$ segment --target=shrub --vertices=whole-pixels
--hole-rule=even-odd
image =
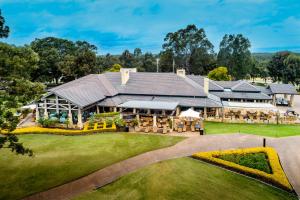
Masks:
[[[266,147],[267,148],[260,147],[256,147],[258,148],[253,148],[234,150],[221,151],[205,152],[200,152],[192,155],[193,158],[200,159],[212,163],[222,166],[231,170],[237,171],[244,174],[258,178],[262,179],[262,180],[273,184],[279,186],[283,188],[291,191],[292,188],[282,168],[277,154],[274,148]],[[238,154],[242,155],[252,153],[262,153],[260,152],[267,154],[271,168],[272,174],[269,174],[265,172],[255,169],[224,160],[217,158],[223,155]]]
[[[113,117],[120,114],[118,113],[120,112],[108,112],[106,113],[99,113],[94,115],[94,117],[98,119],[101,118],[109,117]]]
[[[125,121],[120,117],[115,117],[113,121],[114,121],[115,125],[119,128],[126,126],[125,125]]]
[[[108,118],[105,120],[106,126],[107,127],[111,127],[113,123],[113,120]]]
[[[58,122],[58,119],[51,119],[39,118],[38,122],[41,126],[46,128],[50,127],[54,127]]]

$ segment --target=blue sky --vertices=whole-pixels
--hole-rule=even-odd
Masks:
[[[144,52],[149,51],[156,53],[160,51],[164,36],[169,32],[173,32],[190,24],[195,24],[199,27],[204,28],[210,41],[214,44],[217,52],[219,43],[225,33],[234,34],[241,33],[250,39],[252,45],[251,50],[255,52],[271,52],[281,50],[288,50],[300,52],[300,0],[192,0],[104,0],[79,1],[63,0],[57,1],[51,0],[0,0],[0,7],[2,13],[11,29],[10,37],[1,41],[19,45],[29,43],[36,38],[51,36],[60,37],[73,40],[85,40],[94,44],[99,48],[98,53],[102,54],[110,52],[114,54],[119,53],[126,49],[132,50],[136,47],[140,47]]]

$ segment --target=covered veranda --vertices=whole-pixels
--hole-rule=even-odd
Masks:
[[[118,105],[120,111],[124,119],[128,121],[135,119],[137,120],[136,131],[151,132],[151,131],[155,132],[159,132],[166,133],[172,131],[173,127],[173,118],[176,114],[177,109],[179,102],[150,101],[136,100],[131,100]]]

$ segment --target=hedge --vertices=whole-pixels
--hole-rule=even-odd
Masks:
[[[110,128],[99,129],[95,130],[77,130],[53,128],[45,128],[34,126],[36,127],[32,127],[20,128],[16,129],[10,134],[17,134],[15,135],[24,134],[48,134],[67,135],[82,135],[94,133],[107,132],[115,132],[116,130],[115,126]],[[3,131],[1,132],[5,134]]]
[[[240,173],[248,175],[257,178],[261,179],[266,182],[273,184],[287,190],[292,191],[293,189],[288,180],[281,166],[278,156],[274,148],[268,147],[258,147],[256,148],[251,148],[235,150],[218,151],[208,152],[200,152],[192,155],[193,158],[200,159],[212,163],[219,165],[231,170],[240,172]],[[258,152],[264,153],[268,156],[269,162],[272,170],[272,174],[267,173],[259,170],[250,168],[245,166],[238,165],[238,164],[217,158],[221,155],[232,154],[241,154],[256,153],[260,153]]]

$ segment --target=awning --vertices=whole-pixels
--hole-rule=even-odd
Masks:
[[[191,109],[185,110],[187,111],[182,111],[179,116],[179,117],[183,118],[187,117],[188,118],[195,118],[200,119],[200,113],[195,111],[190,108]]]
[[[272,110],[277,111],[277,108],[273,105],[269,103],[259,103],[243,102],[233,102],[223,101],[223,106],[226,108],[231,108],[248,109],[259,109]]]
[[[146,109],[163,110],[175,110],[179,103],[177,102],[172,102],[154,101],[147,101],[131,100],[133,101],[128,101],[124,103],[119,105],[118,107],[125,108],[129,108]]]

